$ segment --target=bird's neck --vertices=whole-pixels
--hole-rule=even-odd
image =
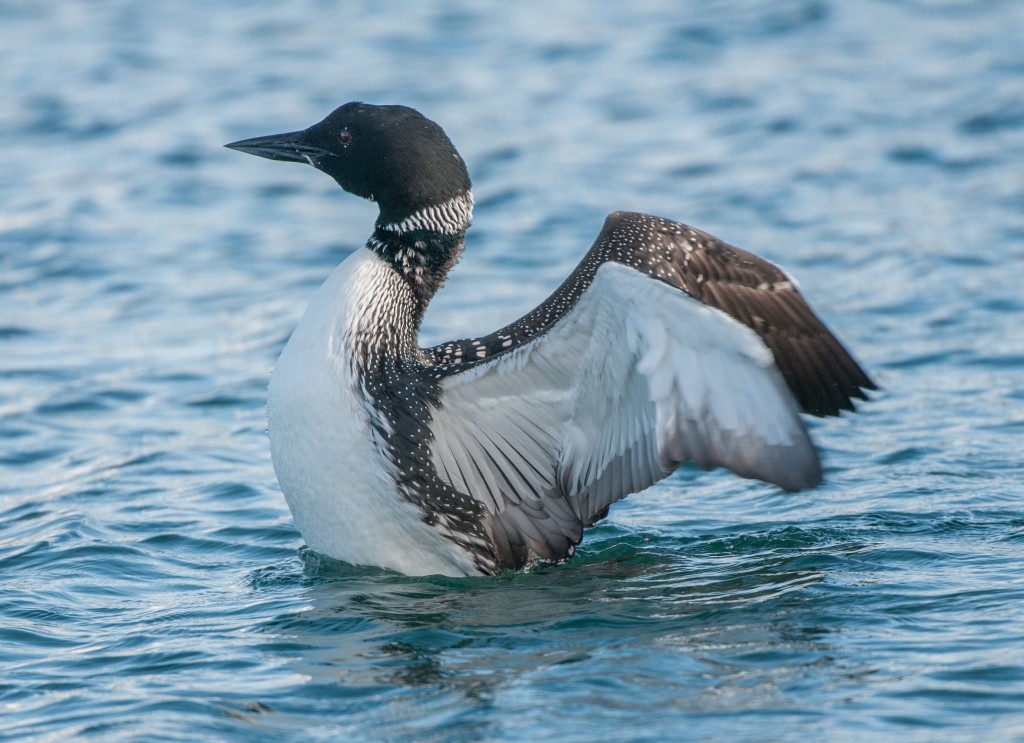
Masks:
[[[398,207],[392,204],[380,203],[380,215],[376,225],[378,231],[394,234],[402,234],[418,231],[426,231],[450,235],[464,233],[471,223],[474,201],[471,190],[466,190],[448,199],[414,209]]]
[[[473,200],[471,192],[467,191],[449,200],[413,212],[398,221],[385,221],[383,216],[377,220],[373,234],[366,245],[399,275],[411,292],[416,304],[415,326],[417,330],[428,303],[445,282],[448,273],[458,260],[463,250],[465,232],[471,223]]]
[[[379,218],[366,247],[375,257],[371,260],[356,259],[357,270],[349,277],[348,335],[356,364],[369,369],[380,365],[418,363],[420,356],[418,336],[423,317],[430,300],[443,285],[449,271],[457,261],[463,249],[464,234],[471,218],[472,198],[468,191],[463,196],[436,206],[409,213],[399,221],[392,222]]]

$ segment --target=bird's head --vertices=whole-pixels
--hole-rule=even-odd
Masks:
[[[321,121],[304,130],[237,141],[225,147],[274,160],[307,163],[329,175],[346,191],[377,203],[380,209],[379,224],[397,224],[409,216],[468,194],[471,184],[464,162],[441,127],[412,108],[396,105],[373,105],[352,101],[338,108]]]

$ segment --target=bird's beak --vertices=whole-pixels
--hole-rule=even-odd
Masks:
[[[224,145],[225,147],[273,160],[292,162],[304,162],[315,166],[322,159],[332,153],[307,143],[305,131],[299,131],[281,134],[258,137],[238,141]]]

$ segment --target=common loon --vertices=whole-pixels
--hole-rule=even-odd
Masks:
[[[820,462],[800,415],[836,416],[876,386],[803,299],[793,279],[764,259],[683,224],[645,214],[620,212],[609,215],[594,245],[564,283],[539,307],[490,335],[420,349],[417,338],[424,312],[463,250],[464,235],[471,222],[473,199],[466,165],[441,127],[410,107],[350,102],[306,130],[239,141],[225,146],[273,160],[307,163],[333,177],[344,190],[377,203],[380,212],[369,240],[331,273],[296,328],[271,375],[268,396],[268,426],[274,469],[296,523],[310,549],[347,563],[385,567],[407,574],[492,575],[537,559],[560,561],[571,557],[584,529],[606,516],[611,503],[654,484],[688,461],[707,469],[718,466],[795,492],[821,482]]]

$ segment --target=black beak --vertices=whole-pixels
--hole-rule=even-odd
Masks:
[[[331,153],[306,143],[306,133],[302,131],[258,137],[226,144],[225,147],[273,160],[292,162],[303,162],[315,166],[318,161]]]

